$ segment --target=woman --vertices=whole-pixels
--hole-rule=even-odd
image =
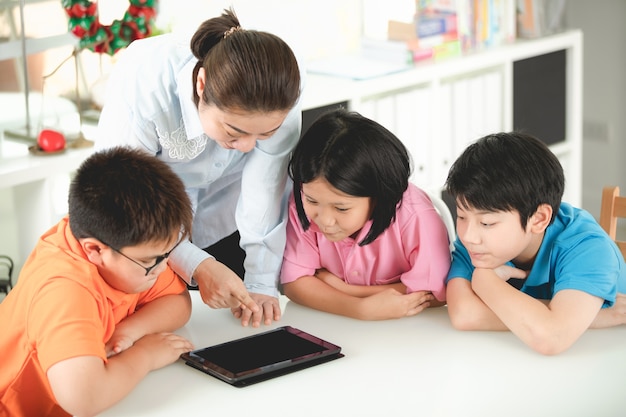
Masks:
[[[100,148],[123,144],[142,148],[167,162],[182,179],[194,205],[194,219],[192,239],[181,244],[172,254],[169,263],[191,285],[197,284],[204,302],[213,308],[229,307],[243,325],[259,326],[262,320],[267,324],[280,318],[277,284],[285,241],[286,168],[289,155],[299,138],[301,125],[300,95],[302,78],[296,58],[287,44],[276,36],[263,31],[243,30],[233,10],[225,10],[222,15],[202,23],[189,42],[171,34],[144,39],[130,45],[116,65],[107,86],[108,94],[100,119],[96,146]]]

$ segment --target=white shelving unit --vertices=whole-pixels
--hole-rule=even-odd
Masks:
[[[513,130],[513,70],[515,62],[563,50],[566,54],[565,83],[565,136],[549,147],[559,158],[565,170],[566,182],[565,200],[577,206],[581,205],[582,179],[582,33],[577,30],[534,40],[525,40],[453,59],[422,63],[408,70],[365,80],[354,80],[344,77],[310,74],[303,98],[305,110],[344,102],[348,102],[348,107],[383,124],[404,141],[413,156],[414,170],[412,181],[424,188],[433,191],[440,190],[444,184],[450,165],[470,142],[489,133]]]

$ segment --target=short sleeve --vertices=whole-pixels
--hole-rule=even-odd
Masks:
[[[300,223],[292,193],[289,200],[289,217],[287,225],[286,240],[286,244],[280,278],[282,284],[292,282],[303,276],[313,275],[321,266],[319,250],[314,234],[309,231],[305,232]]]
[[[474,268],[471,262],[471,259],[466,249],[458,238],[454,243],[454,249],[452,253],[452,261],[450,269],[447,276],[446,283],[455,278],[463,278],[471,281],[471,279]]]
[[[408,254],[411,266],[409,270],[401,274],[401,281],[407,288],[407,292],[424,291],[430,291],[440,301],[445,301],[445,280],[450,267],[450,254],[447,230],[441,218],[434,208],[429,208],[418,211],[417,215],[411,217],[411,221],[403,227],[403,245]]]

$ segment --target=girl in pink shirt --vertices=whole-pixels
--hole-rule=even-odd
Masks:
[[[364,320],[380,320],[414,315],[431,306],[439,306],[445,304],[445,280],[451,261],[447,230],[427,194],[408,181],[411,171],[409,153],[399,139],[381,125],[354,112],[338,109],[323,114],[306,132],[294,151],[289,167],[289,174],[293,181],[293,192],[290,198],[286,246],[281,274],[284,293],[293,301],[320,310]]]

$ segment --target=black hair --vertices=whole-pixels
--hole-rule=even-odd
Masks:
[[[322,177],[335,188],[351,196],[371,198],[373,209],[371,216],[372,225],[365,238],[358,244],[362,246],[372,242],[395,220],[396,211],[408,186],[408,179],[411,173],[410,157],[406,148],[396,136],[380,124],[357,113],[340,108],[328,111],[315,120],[296,146],[289,164],[289,174],[293,181],[295,200],[299,219],[305,231],[311,225],[303,209],[301,192],[303,183],[307,183]]]
[[[469,145],[451,167],[446,182],[446,189],[461,207],[490,211],[517,211],[520,216],[522,228],[526,228],[527,222],[541,204],[550,204],[553,212],[551,223],[559,209],[564,190],[565,181],[562,167],[558,159],[542,141],[528,134],[517,132],[506,133],[502,132],[486,136]]]
[[[127,147],[116,147],[94,153],[85,160],[78,169],[71,183],[68,197],[70,229],[76,238],[94,237],[117,249],[149,242],[168,242],[174,239],[188,237],[191,232],[193,214],[191,204],[182,181],[165,162],[140,150]]]

